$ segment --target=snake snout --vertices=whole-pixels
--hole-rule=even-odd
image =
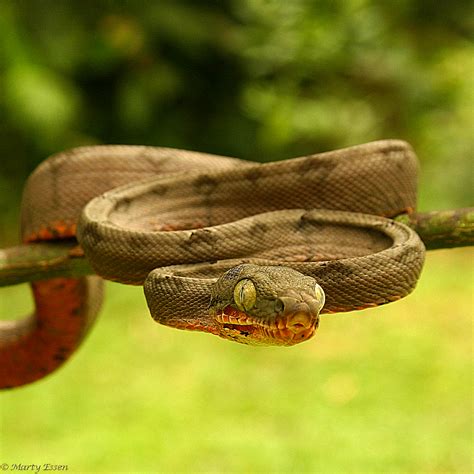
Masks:
[[[305,340],[313,335],[319,323],[319,313],[323,303],[320,299],[305,292],[298,292],[291,290],[285,292],[285,296],[280,296],[279,300],[282,303],[283,309],[280,314],[280,319],[278,323],[278,327],[284,327],[289,333],[290,339]]]
[[[282,314],[286,317],[290,317],[296,321],[304,323],[306,316],[315,318],[319,313],[324,303],[324,301],[312,295],[308,295],[304,293],[295,295],[292,291],[291,293],[280,297],[279,300],[282,304]]]

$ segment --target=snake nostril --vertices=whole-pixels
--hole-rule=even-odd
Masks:
[[[310,314],[301,312],[298,312],[291,317],[288,321],[288,326],[292,331],[297,332],[308,329],[312,324],[312,318]]]
[[[292,329],[299,330],[305,329],[305,326],[301,323],[293,323],[295,324],[290,324],[290,326]]]

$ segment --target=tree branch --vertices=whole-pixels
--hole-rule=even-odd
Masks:
[[[404,214],[393,219],[410,227],[417,232],[428,250],[468,246],[474,245],[474,208],[463,208],[454,210],[436,211],[421,213]]]
[[[62,241],[26,244],[0,250],[0,287],[32,281],[48,279],[58,277],[77,277],[94,274],[90,264],[85,258],[76,240],[72,239],[67,241]],[[474,246],[474,207],[461,209],[420,213],[404,214],[396,217],[395,221],[400,222],[414,229],[420,236],[428,250],[467,246]]]
[[[75,238],[67,241],[45,242],[20,245],[0,250],[0,287],[17,284],[25,282],[48,279],[58,277],[77,277],[92,274],[94,273],[89,263],[85,258]]]

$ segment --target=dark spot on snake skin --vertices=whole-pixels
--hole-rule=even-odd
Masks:
[[[262,222],[258,222],[253,223],[251,228],[250,229],[250,233],[253,237],[258,238],[262,235],[266,233],[268,229],[268,225]]]
[[[158,185],[152,189],[151,192],[153,195],[160,196],[160,197],[164,195],[168,192],[168,187],[165,185]]]
[[[186,243],[190,245],[203,243],[207,244],[212,245],[216,242],[217,236],[212,230],[208,229],[200,229],[191,233]]]
[[[296,221],[296,228],[299,230],[305,227],[308,223],[308,218],[305,213]]]
[[[152,147],[144,147],[144,149],[139,155],[140,159],[143,159],[147,163],[148,163],[151,169],[158,173],[161,173],[164,166],[170,161],[171,157],[167,156],[162,156],[157,158],[153,155],[154,151]]]
[[[67,357],[64,355],[60,353],[56,353],[53,357],[56,361],[62,361],[66,360]]]
[[[202,175],[195,179],[194,186],[198,189],[198,193],[207,195],[211,194],[218,185],[219,184],[217,180],[207,175]]]
[[[248,180],[252,182],[253,184],[257,184],[258,180],[260,179],[262,175],[262,170],[258,167],[251,167],[251,168],[245,171],[244,173],[244,177]]]
[[[81,313],[81,308],[79,307],[77,307],[72,309],[71,314],[74,316],[79,316]]]
[[[334,281],[338,281],[353,274],[354,274],[354,270],[349,266],[342,262],[338,260],[332,260],[330,261],[322,262],[318,262],[315,268],[311,273],[313,277],[317,280]],[[330,300],[330,295],[326,294],[326,301],[328,304],[328,297]]]
[[[318,185],[321,185],[329,176],[332,172],[337,166],[337,162],[334,160],[326,160],[319,157],[314,159],[310,158],[301,162],[297,170],[300,175],[304,177],[309,179]]]
[[[311,226],[312,230],[315,227],[320,225],[318,221],[316,221],[312,215],[312,211],[308,211],[301,215],[300,219],[297,220],[295,224],[297,229],[298,230],[302,230],[308,226]]]
[[[64,156],[59,154],[58,159],[51,161],[49,169],[51,174],[52,184],[51,182],[52,194],[52,207],[59,207],[60,201],[59,186],[59,179],[58,177],[59,173],[59,169],[63,161]]]
[[[125,197],[118,201],[115,206],[115,210],[119,212],[126,212],[129,208],[131,203],[131,199],[126,197]]]
[[[396,161],[396,168],[404,173],[406,165],[404,160],[400,160]]]
[[[102,239],[98,231],[98,224],[95,222],[90,222],[85,226],[83,234],[87,237],[87,240],[90,247],[96,246]]]
[[[245,331],[240,331],[240,334],[246,337],[250,335],[250,333]]]
[[[301,161],[298,166],[296,170],[298,174],[302,175],[306,175],[309,171],[315,168],[319,164],[316,164],[318,160],[317,161],[308,157],[308,158]]]

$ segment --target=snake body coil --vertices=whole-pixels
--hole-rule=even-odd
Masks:
[[[424,260],[424,246],[414,231],[389,219],[416,208],[417,161],[412,149],[403,141],[387,140],[286,161],[257,165],[235,159],[162,148],[119,146],[84,147],[54,156],[40,165],[26,185],[22,206],[22,234],[25,242],[74,237],[81,210],[77,237],[96,273],[105,278],[129,284],[143,284],[151,313],[157,321],[175,327],[209,332],[238,342],[289,345],[311,338],[319,322],[319,313],[354,310],[383,304],[406,296],[416,284]],[[37,315],[26,321],[0,325],[0,382],[3,387],[24,384],[40,378],[62,363],[78,346],[100,306],[100,282],[97,277],[74,279],[57,279],[33,283]]]

